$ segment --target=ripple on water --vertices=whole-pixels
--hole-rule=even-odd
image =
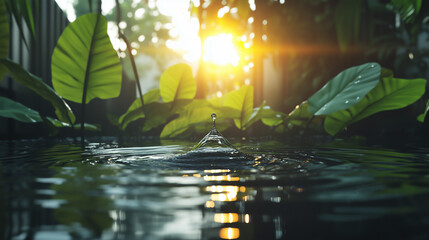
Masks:
[[[138,147],[120,147],[111,145],[95,144],[83,151],[68,144],[39,147],[25,147],[23,151],[14,150],[12,154],[2,153],[0,186],[7,194],[0,195],[2,202],[18,208],[9,207],[6,212],[13,226],[21,226],[21,230],[31,229],[37,240],[42,230],[51,233],[62,231],[60,235],[49,239],[60,239],[65,236],[73,236],[79,239],[95,239],[101,235],[125,236],[129,239],[216,239],[235,229],[242,239],[257,231],[268,236],[279,235],[279,240],[288,237],[300,239],[334,238],[345,239],[351,235],[364,239],[370,239],[372,230],[395,237],[398,232],[408,236],[411,232],[424,237],[411,239],[427,239],[427,234],[429,206],[427,200],[429,185],[429,158],[427,149],[406,153],[377,147],[369,148],[327,147],[323,148],[289,147],[285,144],[261,141],[236,148],[203,148],[190,151],[191,143]],[[15,220],[15,215],[21,215],[25,221]]]

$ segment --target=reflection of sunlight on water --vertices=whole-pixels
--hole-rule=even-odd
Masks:
[[[231,192],[227,193],[213,194],[212,193],[211,198],[214,201],[219,201],[223,202],[228,201],[236,201],[237,199],[237,197],[236,192]]]
[[[214,216],[214,221],[220,223],[231,223],[238,222],[238,219],[239,217],[237,213],[216,213]]]
[[[205,206],[206,209],[212,209],[216,211],[223,209],[222,205],[229,204],[236,204],[233,202],[240,202],[247,198],[247,190],[245,186],[234,185],[239,183],[240,177],[230,175],[231,169],[208,169],[203,172],[207,175],[202,176],[203,180],[209,182],[228,182],[227,186],[218,183],[204,187],[206,192],[210,193],[210,200],[206,201]],[[213,213],[212,221],[219,224],[228,224],[224,227],[220,226],[219,233],[219,237],[222,239],[236,239],[240,237],[240,229],[235,225],[242,223],[250,224],[250,215],[240,210],[236,210],[239,212],[217,212]]]
[[[211,192],[213,193],[211,196],[211,200],[216,201],[236,201],[237,199],[237,193],[240,192],[245,192],[246,188],[244,186],[238,187],[240,186],[226,185],[213,185],[211,186],[207,186],[206,189],[207,192]]]
[[[244,218],[244,222],[247,223],[251,222],[250,221],[250,215],[249,214],[245,214]]]
[[[240,232],[238,228],[233,228],[229,227],[227,228],[222,228],[219,233],[220,238],[225,239],[235,239],[239,238],[240,234]]]
[[[204,170],[204,173],[224,173],[232,171],[229,169],[210,169],[208,170]]]
[[[241,179],[238,177],[231,177],[231,175],[227,175],[213,176],[206,175],[205,177],[204,175],[204,180],[207,181],[238,181]]]
[[[207,201],[205,205],[207,209],[208,208],[214,208],[215,206],[215,205],[214,201]]]

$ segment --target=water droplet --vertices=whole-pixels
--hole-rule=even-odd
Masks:
[[[361,97],[356,97],[356,100],[359,100],[360,98]]]
[[[375,67],[374,63],[373,65],[372,63],[371,68]]]
[[[347,100],[344,102],[347,104],[350,102]]]
[[[361,82],[358,80],[353,83],[355,84],[359,84]]]
[[[359,74],[358,79],[361,79],[363,77],[360,75]]]
[[[224,148],[229,148],[234,150],[235,148],[229,143],[227,139],[224,138],[218,130],[217,130],[215,125],[216,115],[217,114],[213,113],[211,115],[213,122],[213,126],[210,132],[202,139],[200,141],[197,145],[194,146],[193,150],[205,147]]]
[[[217,114],[213,113],[211,115],[213,122],[213,129],[216,129],[215,125],[216,115]]]

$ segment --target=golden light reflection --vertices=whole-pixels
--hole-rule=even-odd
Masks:
[[[213,186],[208,186],[206,187],[206,191],[211,192],[217,193],[226,192],[237,192],[239,191],[239,187],[238,186],[226,185],[211,185]]]
[[[239,238],[240,234],[240,232],[238,228],[222,228],[219,233],[220,238],[225,239],[235,239]]]
[[[206,181],[238,181],[241,179],[238,177],[233,177],[230,175],[223,175],[213,176],[207,175],[202,178]]]
[[[211,201],[207,201],[205,205],[206,208],[214,208],[215,206],[215,202]]]
[[[237,193],[235,192],[228,192],[230,193],[225,193],[213,194],[211,195],[211,199],[214,201],[220,201],[224,202],[231,201],[236,201],[237,199]]]
[[[221,33],[221,34],[214,36],[207,37],[204,42],[204,51],[203,60],[209,62],[219,65],[226,65],[230,64],[234,66],[237,66],[240,60],[237,49],[233,42],[233,38],[232,34]]]
[[[237,213],[216,213],[214,216],[214,221],[220,223],[233,223],[238,222],[239,217]]]
[[[251,222],[250,221],[250,215],[249,214],[245,214],[244,218],[244,222],[247,223]]]
[[[209,170],[204,170],[205,173],[226,173],[232,171],[229,169],[207,169]]]

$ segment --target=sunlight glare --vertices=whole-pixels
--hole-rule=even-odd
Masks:
[[[240,234],[240,232],[238,228],[233,228],[229,227],[227,228],[222,228],[219,233],[220,238],[225,239],[235,239],[239,238]]]
[[[189,4],[189,0],[157,0],[156,4],[160,13],[166,16],[174,16],[179,14],[186,13],[188,12]]]
[[[214,221],[220,223],[233,223],[238,222],[239,217],[237,213],[216,213],[214,216]]]
[[[239,62],[240,58],[238,54],[237,50],[233,43],[233,38],[232,34],[223,33],[218,35],[209,37],[205,40],[204,45],[204,53],[203,60],[206,61],[211,62],[215,64],[221,65],[225,65],[232,64],[233,66],[237,66]]]
[[[188,0],[157,0],[157,6],[161,14],[171,17],[172,22],[168,26],[169,32],[169,36],[173,38],[168,40],[167,47],[172,49],[183,56],[184,59],[190,62],[196,62],[200,58],[201,52],[201,43],[200,39],[198,35],[199,27],[199,22],[197,17],[191,16],[189,11],[190,1]]]
[[[218,16],[218,18],[222,18],[225,14],[229,12],[230,10],[229,6],[224,6],[226,7],[221,7],[223,8],[219,9],[217,14]]]

